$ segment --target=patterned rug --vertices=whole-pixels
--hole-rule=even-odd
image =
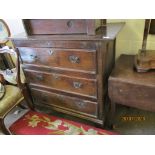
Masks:
[[[9,128],[12,134],[19,135],[116,135],[116,133],[101,129],[91,126],[76,122],[61,118],[55,116],[51,116],[46,114],[41,113],[32,111],[29,111],[23,116],[13,124]]]

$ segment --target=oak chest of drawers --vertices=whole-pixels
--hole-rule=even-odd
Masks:
[[[106,102],[107,88],[107,80],[110,73],[113,67],[115,58],[115,39],[117,34],[122,26],[121,22],[116,24],[107,24],[104,30],[95,34],[91,35],[87,34],[73,34],[79,32],[74,30],[74,29],[67,34],[58,34],[59,31],[53,35],[54,30],[50,35],[43,34],[43,31],[37,30],[39,31],[31,30],[32,35],[28,35],[22,34],[12,38],[11,39],[15,47],[19,50],[22,65],[34,104],[44,106],[52,110],[63,113],[96,123],[102,125],[104,124],[105,115],[104,111],[104,107]],[[60,32],[62,33],[67,32],[65,28]],[[80,32],[84,30],[80,24],[81,28]],[[46,33],[50,32],[50,28]],[[60,25],[62,26],[62,22]]]

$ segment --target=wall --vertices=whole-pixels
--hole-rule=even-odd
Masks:
[[[25,32],[24,29],[22,22],[22,20],[18,19],[4,19],[5,21],[8,25],[10,29],[11,33],[11,35],[15,35],[19,33]]]
[[[123,53],[128,54],[136,54],[141,47],[142,47],[142,43],[144,27],[145,20],[143,19],[128,19],[124,20],[118,19],[110,19],[112,20],[108,20],[108,22],[124,22],[126,23],[124,27],[121,31],[117,37],[116,50],[116,57]],[[155,36],[153,35],[149,35],[148,38],[147,45],[147,49],[154,49],[155,51]]]
[[[25,32],[22,22],[22,20],[18,19],[4,19],[8,26],[10,30],[11,34],[11,36],[17,35],[17,34]],[[12,46],[12,43],[11,42],[7,42],[8,47],[9,46]]]
[[[141,47],[142,45],[142,41],[144,26],[144,20],[136,20],[130,19],[132,20],[108,20],[108,22],[116,22],[125,21],[126,24],[125,25],[117,37],[116,50],[116,56],[117,58],[120,54],[124,53],[129,54],[136,54]]]
[[[123,22],[127,23],[125,25],[117,37],[116,50],[116,57],[123,53],[130,54],[136,54],[141,47],[142,45],[142,41],[144,26],[144,19],[108,19],[107,22]],[[12,35],[16,35],[16,34],[24,32],[24,28],[22,24],[22,21],[18,19],[13,19],[11,20],[7,19],[5,20],[10,28],[11,32]],[[155,36],[151,36],[151,34],[148,38],[148,41],[147,48],[151,49],[155,49]]]

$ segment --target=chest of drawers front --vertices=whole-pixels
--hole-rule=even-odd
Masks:
[[[105,96],[107,91],[106,84],[107,78],[111,70],[114,60],[114,41],[93,41],[89,40],[85,41],[79,40],[75,41],[69,40],[64,41],[58,40],[44,40],[14,40],[14,45],[18,48],[20,55],[22,64],[24,71],[30,90],[33,100],[34,104],[46,106],[50,109],[76,116],[99,124],[103,125],[104,121],[104,110]]]

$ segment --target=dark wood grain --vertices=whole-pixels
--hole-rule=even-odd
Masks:
[[[121,22],[119,23],[107,23],[106,26],[106,33],[102,33],[102,31],[99,33],[95,35],[84,35],[86,34],[80,35],[81,34],[77,35],[72,34],[68,35],[26,35],[25,33],[21,33],[11,37],[8,37],[12,40],[17,41],[22,41],[21,43],[25,41],[26,42],[28,42],[33,41],[35,44],[35,41],[41,41],[41,43],[49,41],[72,41],[76,43],[75,41],[85,41],[89,40],[91,46],[91,42],[92,44],[94,43],[90,41],[101,41],[114,40],[119,32],[125,24],[126,23]]]
[[[30,89],[33,88],[40,90],[42,90],[54,93],[59,94],[66,96],[74,97],[77,98],[81,98],[81,99],[90,101],[94,102],[98,102],[98,99],[96,97],[90,96],[84,94],[74,93],[72,91],[72,93],[68,91],[56,89],[52,87],[47,87],[44,85],[40,85],[32,84],[33,83],[29,84],[29,87]]]
[[[113,71],[111,77],[110,75],[110,80],[115,80],[116,78],[120,81],[126,81],[124,82],[128,81],[128,83],[130,83],[138,85],[142,85],[142,86],[146,85],[151,86],[155,86],[155,72],[153,71],[151,71],[147,73],[137,73],[135,69],[134,71],[134,56],[132,55],[121,55],[119,59],[116,64],[115,69]]]
[[[20,53],[23,63],[27,63],[27,64],[43,66],[54,67],[67,68],[75,70],[84,70],[90,72],[96,72],[96,52],[95,50],[77,49],[63,49],[45,48],[30,48],[20,47],[22,48],[18,48],[20,52]]]
[[[36,107],[42,111],[48,111],[53,114],[53,113],[60,117],[60,115],[62,115],[66,117],[71,120],[75,120],[80,122],[84,122],[86,124],[91,123],[91,125],[95,125],[101,128],[102,128],[104,124],[103,125],[103,120],[96,118],[92,117],[92,114],[90,118],[90,115],[84,115],[84,113],[77,112],[63,108],[54,106],[42,104],[43,103],[36,103]],[[43,109],[45,110],[42,110]]]
[[[138,73],[134,70],[133,66],[134,62],[134,56],[130,56],[122,55],[119,59],[112,74],[109,79],[109,95],[113,100],[114,101],[118,103],[123,104],[134,107],[139,108],[146,110],[155,110],[155,72],[142,73]]]
[[[70,92],[71,93],[77,93],[82,95],[83,94],[90,97],[95,98],[97,97],[97,91],[96,80],[90,79],[84,79],[75,77],[52,73],[45,72],[41,72],[32,70],[25,70],[25,74],[27,78],[27,81],[32,85],[41,85],[45,87],[56,89]]]
[[[71,110],[77,113],[84,113],[82,114],[87,115],[93,117],[97,117],[97,103],[95,102],[91,102],[87,100],[83,100],[78,98],[67,96],[66,96],[59,94],[46,91],[42,90],[38,90],[33,88],[31,90],[34,101],[35,102],[45,104],[52,106],[54,106],[65,109]]]
[[[98,87],[97,85],[98,91],[98,100],[99,108],[98,115],[100,119],[104,119],[105,116],[103,115],[105,112],[105,106],[107,98],[108,90],[108,80],[109,76],[112,71],[115,61],[115,39],[114,41],[104,42],[100,42],[100,45],[98,51],[98,58],[101,58],[99,59],[98,60],[98,75],[101,75],[97,77],[98,81]]]
[[[26,26],[25,27],[27,31],[28,35],[43,34],[41,35],[50,34],[87,34],[94,35],[95,33],[95,20],[77,19],[51,19],[53,20],[47,19],[25,19],[23,21]]]

